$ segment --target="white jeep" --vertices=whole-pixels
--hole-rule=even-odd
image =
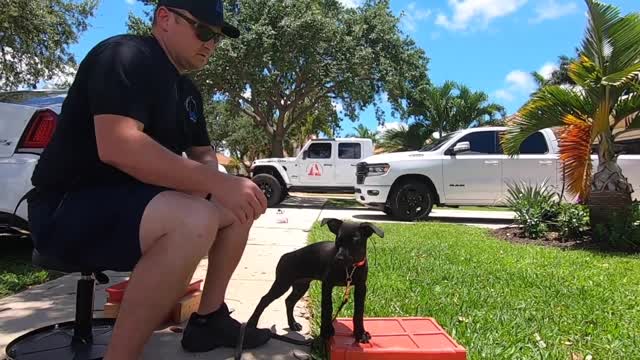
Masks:
[[[260,159],[253,162],[251,168],[251,178],[262,190],[267,198],[269,207],[277,205],[287,197],[288,193],[293,191],[323,193],[334,192],[342,192],[353,193],[356,176],[356,164],[373,154],[373,144],[370,139],[356,138],[340,138],[338,139],[314,139],[307,142],[297,157]]]

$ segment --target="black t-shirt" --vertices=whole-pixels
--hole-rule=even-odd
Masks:
[[[120,35],[103,41],[92,49],[80,65],[73,83],[62,106],[56,129],[51,141],[41,156],[32,176],[33,185],[42,189],[63,190],[84,186],[116,184],[134,180],[131,176],[101,161],[98,156],[93,116],[101,114],[112,114],[130,117],[144,123],[144,132],[171,151],[179,155],[192,146],[210,146],[203,111],[203,102],[199,91],[190,79],[179,74],[155,38],[130,35]]]

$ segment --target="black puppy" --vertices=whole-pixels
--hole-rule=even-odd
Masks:
[[[326,340],[335,334],[332,322],[332,290],[334,286],[346,286],[348,278],[351,278],[351,284],[355,287],[353,324],[354,328],[354,336],[358,342],[366,343],[370,338],[370,334],[364,330],[363,322],[366,291],[366,282],[368,274],[368,265],[366,259],[367,240],[374,233],[381,237],[385,237],[383,231],[371,223],[356,223],[324,218],[321,225],[328,224],[329,230],[336,235],[336,240],[315,243],[283,255],[276,268],[276,278],[269,292],[262,298],[246,326],[256,327],[262,313],[269,304],[284,294],[289,288],[293,288],[292,292],[286,299],[287,320],[291,330],[298,331],[302,329],[301,325],[294,320],[293,311],[295,305],[308,289],[312,280],[322,280],[321,323],[321,337]]]

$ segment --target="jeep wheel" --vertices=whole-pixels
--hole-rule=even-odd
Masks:
[[[253,182],[262,190],[266,198],[268,203],[268,207],[272,207],[278,205],[282,200],[283,189],[279,182],[274,176],[267,174],[262,173],[257,175],[252,178]]]
[[[433,200],[434,196],[426,184],[421,183],[415,180],[411,180],[401,182],[394,187],[390,196],[390,205],[392,216],[398,220],[407,221],[411,221],[422,220],[427,218],[433,207]]]

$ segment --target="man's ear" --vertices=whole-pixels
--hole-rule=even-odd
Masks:
[[[379,228],[376,226],[368,222],[367,222],[359,224],[361,225],[359,226],[366,231],[368,236],[370,236],[374,233],[379,236],[379,237],[384,238],[384,231]]]
[[[332,218],[324,218],[321,223],[321,226],[323,226],[327,223],[330,230],[330,231],[336,235],[338,235],[339,230],[343,223],[343,221],[338,219]]]

